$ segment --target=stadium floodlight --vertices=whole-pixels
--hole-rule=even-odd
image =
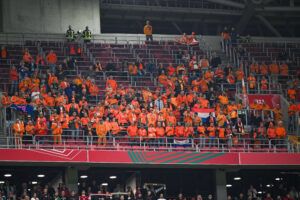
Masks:
[[[229,188],[233,186],[231,184],[227,184],[226,187]]]
[[[234,180],[241,180],[243,178],[239,177],[234,177]]]
[[[112,179],[116,179],[118,177],[116,176],[111,176],[108,178]]]
[[[266,187],[271,187],[271,185],[269,184],[267,184]]]
[[[108,186],[108,183],[103,183],[100,185],[104,186]]]
[[[262,191],[258,191],[258,194],[262,194]]]
[[[0,184],[4,184],[6,182],[4,181],[0,181]]]
[[[40,178],[44,178],[46,176],[43,174],[38,174],[37,177]]]
[[[86,175],[81,175],[80,177],[81,179],[85,179],[89,177]]]
[[[278,177],[274,179],[277,181],[283,180],[283,178],[280,178]]]
[[[11,174],[4,174],[4,177],[11,177],[13,175]]]
[[[33,185],[37,184],[37,181],[33,181],[31,182]]]

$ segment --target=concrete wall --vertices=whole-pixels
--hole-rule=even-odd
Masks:
[[[100,9],[99,0],[2,0],[2,12],[3,18],[2,22],[3,26],[3,32],[12,32],[35,33],[65,33],[69,24],[71,25],[75,31],[82,30],[88,25],[92,33],[98,34],[101,32],[100,27]]]

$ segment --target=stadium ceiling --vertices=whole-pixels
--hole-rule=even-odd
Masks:
[[[100,5],[102,32],[112,32],[133,33],[136,31],[141,32],[145,20],[148,19],[152,21],[156,33],[171,33],[175,34],[194,31],[203,34],[215,35],[220,33],[225,25],[230,26],[235,26],[241,35],[246,35],[248,34],[260,36],[292,36],[294,37],[299,35],[300,13],[300,2],[295,0],[101,0]]]

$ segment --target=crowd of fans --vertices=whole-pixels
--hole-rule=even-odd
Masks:
[[[12,104],[19,105],[30,105],[34,107],[33,115],[19,115],[13,127],[14,133],[21,141],[24,135],[37,135],[41,142],[46,135],[53,135],[53,143],[61,143],[61,135],[71,136],[74,140],[84,135],[91,142],[93,136],[98,136],[98,143],[105,145],[107,137],[116,137],[128,135],[132,142],[139,141],[151,143],[163,143],[162,138],[167,137],[169,142],[173,142],[174,137],[185,138],[199,138],[201,146],[205,146],[208,140],[210,146],[214,146],[217,138],[232,147],[232,139],[236,137],[243,138],[249,138],[253,140],[286,139],[286,131],[282,123],[283,112],[278,104],[273,108],[266,104],[255,101],[249,105],[251,109],[240,115],[239,110],[247,109],[247,105],[241,101],[237,102],[232,95],[237,83],[241,82],[245,74],[240,68],[233,67],[228,63],[223,67],[220,57],[213,53],[211,60],[204,56],[190,56],[189,52],[179,51],[177,55],[178,66],[160,64],[157,68],[151,63],[144,63],[140,57],[135,63],[124,62],[121,67],[130,74],[131,82],[128,86],[118,85],[118,80],[108,74],[105,89],[97,86],[96,81],[105,76],[107,72],[102,66],[100,61],[91,66],[89,71],[80,73],[73,79],[67,78],[68,70],[74,69],[75,55],[72,55],[61,64],[57,65],[56,53],[51,50],[44,61],[43,57],[38,54],[35,61],[26,48],[19,66],[12,66],[10,72],[10,90],[2,99],[2,106],[9,108]],[[251,75],[246,78],[250,91],[254,92],[258,84],[252,74],[264,73],[269,72],[284,75],[288,72],[288,67],[284,63],[279,67],[275,62],[269,66],[252,63],[250,67]],[[148,76],[148,72],[156,77],[158,84],[156,88],[138,87],[132,87],[143,83],[142,78]],[[288,113],[293,118],[300,109],[300,105],[291,104]],[[202,109],[214,109],[205,120],[197,114]],[[250,131],[245,128],[246,114],[249,120],[248,124],[252,127]],[[261,90],[269,90],[262,78]],[[289,90],[290,99],[293,104],[294,92]],[[299,79],[295,82],[299,85]]]
[[[32,184],[22,183],[20,186],[12,185],[8,182],[0,185],[0,199],[3,200],[79,200],[97,199],[106,200],[112,199],[117,200],[192,200],[212,200],[216,199],[214,194],[210,193],[203,195],[199,194],[194,196],[192,195],[186,196],[182,193],[179,193],[178,196],[168,196],[168,190],[157,190],[152,186],[142,187],[138,187],[134,190],[130,187],[122,186],[118,183],[115,188],[111,188],[98,183],[95,179],[91,183],[81,182],[75,190],[69,190],[67,186],[63,183],[60,183],[56,189],[49,184],[43,185],[39,183]],[[231,195],[229,190],[226,192],[228,193],[227,200],[300,200],[300,193],[294,185],[288,187],[283,184],[279,184],[273,188],[262,191],[255,189],[251,184],[248,189],[246,188],[243,189],[244,192],[234,192],[235,195]],[[118,193],[118,195],[110,196],[111,193]],[[90,196],[94,194],[94,198]]]

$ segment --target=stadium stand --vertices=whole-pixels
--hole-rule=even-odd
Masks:
[[[299,107],[296,88],[299,84],[299,76],[294,75],[297,68],[297,44],[276,45],[271,43],[257,43],[250,41],[246,44],[241,41],[238,47],[223,43],[223,53],[214,54],[200,45],[192,46],[169,40],[159,40],[149,44],[136,41],[119,41],[115,43],[88,43],[53,41],[27,41],[22,45],[2,45],[8,55],[6,59],[2,59],[2,91],[8,93],[2,99],[2,104],[7,108],[6,117],[11,123],[7,128],[10,145],[21,145],[20,148],[42,144],[46,148],[89,148],[110,149],[165,150],[211,151],[248,152],[252,151],[283,152],[295,150],[287,139],[288,132],[296,133]],[[283,94],[290,102],[289,110],[282,110],[279,105],[272,106],[255,101],[248,105],[242,96],[243,92],[255,94]],[[278,57],[278,70],[276,74],[261,76],[262,70],[253,71],[254,61],[269,63]],[[288,71],[284,73],[280,65],[282,61],[289,58],[293,60],[288,65]],[[53,66],[49,61],[48,54],[52,50],[56,56]],[[288,114],[291,124],[287,124],[283,117]],[[11,108],[28,110],[24,113]],[[287,79],[293,79],[291,83],[286,84]],[[241,87],[245,81],[246,88]]]

